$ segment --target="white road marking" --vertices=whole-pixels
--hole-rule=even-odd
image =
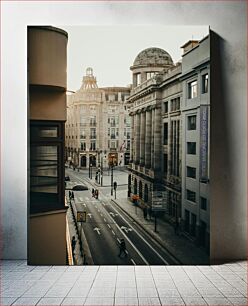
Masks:
[[[116,223],[112,217],[112,216],[108,216],[111,218],[112,218],[113,222],[119,230],[125,237],[127,241],[131,244],[134,249],[138,254],[147,266],[148,265],[150,264],[148,262],[141,253],[132,242],[121,229],[119,225]]]
[[[96,227],[95,226],[94,231],[97,231],[98,235],[102,234],[100,232],[100,228]]]
[[[120,244],[120,239],[118,238],[117,239],[117,240]]]
[[[81,204],[86,207],[87,205],[84,203]]]
[[[110,228],[112,227],[108,224],[106,225]]]
[[[101,213],[100,214],[103,218],[103,214]]]
[[[88,218],[92,218],[92,214],[90,213],[86,214],[90,217]]]
[[[121,218],[128,224],[131,229],[135,231],[138,236],[148,245],[165,264],[168,265],[168,262],[153,248],[144,238],[140,233],[135,230],[123,216],[124,215],[120,215]],[[113,207],[112,205],[112,209],[117,210]]]
[[[112,230],[113,235],[115,235],[115,232]]]
[[[106,219],[104,218],[105,223],[106,221]]]
[[[130,259],[134,266],[135,265],[136,265],[135,261],[132,259]]]
[[[121,226],[121,229],[125,231],[127,234],[130,230],[131,231],[133,230],[130,228],[124,227],[126,226]]]
[[[79,197],[79,200],[83,202],[85,200],[81,197]]]

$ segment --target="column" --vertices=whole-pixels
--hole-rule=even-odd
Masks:
[[[155,118],[155,109],[152,109],[151,114],[152,117],[151,122],[151,168],[154,169],[154,134]]]
[[[151,121],[152,115],[151,111],[147,111],[146,114],[146,123],[145,140],[145,166],[146,168],[150,168],[151,166],[151,145],[152,127],[152,123]]]
[[[134,119],[135,117],[132,113],[131,118],[131,140],[130,144],[131,156],[131,161],[133,162],[135,158],[134,153],[135,149],[134,151],[134,127],[135,121]]]
[[[155,108],[155,112],[154,137],[154,170],[160,171],[159,170],[161,167],[161,108]]]
[[[145,137],[146,125],[145,120],[146,122],[146,114],[147,113],[143,112],[139,115],[141,116],[140,133],[140,164],[143,165],[144,165],[145,161]]]
[[[135,139],[136,155],[136,159],[135,157],[136,163],[138,163],[139,165],[140,161],[140,114],[137,113],[135,117],[136,117],[136,122],[135,129],[136,127],[135,134]]]

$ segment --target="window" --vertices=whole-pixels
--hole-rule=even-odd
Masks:
[[[96,139],[96,129],[94,128],[90,128],[90,139]]]
[[[137,74],[136,75],[136,84],[138,87],[141,83],[141,74],[139,73]]]
[[[201,204],[201,209],[206,211],[207,209],[207,199],[202,197],[200,198]]]
[[[164,113],[168,113],[168,101],[166,102],[164,102]]]
[[[168,164],[168,154],[164,154],[164,173],[167,174]]]
[[[90,149],[91,151],[95,151],[96,149],[96,142],[95,141],[91,141],[90,145]]]
[[[190,154],[195,155],[196,153],[196,142],[187,142],[187,154]]]
[[[91,116],[90,119],[90,125],[92,126],[96,126],[96,116]]]
[[[206,74],[202,76],[202,92],[203,94],[208,92],[208,74]]]
[[[187,177],[194,178],[196,178],[196,168],[191,167],[187,166]]]
[[[111,141],[110,146],[111,144],[110,148],[112,149],[116,149],[116,142],[115,141]]]
[[[187,189],[186,192],[187,192],[186,197],[187,195],[187,200],[191,201],[192,202],[196,202],[196,193],[192,191]]]
[[[81,150],[84,151],[86,151],[86,143],[85,142],[81,142],[80,147],[81,145]]]
[[[50,121],[30,121],[30,122],[30,213],[35,213],[48,211],[64,207],[64,178],[63,174],[64,152],[63,146],[64,136],[64,123],[57,123]]]
[[[154,75],[158,72],[147,72],[146,74],[146,78],[147,80],[153,77],[154,77]]]
[[[126,134],[127,139],[130,139],[130,129],[127,129],[127,136]]]
[[[166,123],[168,122],[164,123],[164,140],[163,144],[166,145],[168,144],[168,123]]]
[[[116,128],[116,137],[120,136],[119,135],[119,130],[120,129]]]
[[[111,128],[111,139],[115,139],[115,128]]]
[[[197,97],[197,81],[196,80],[189,83],[188,84],[188,99],[191,99]]]
[[[187,119],[188,123],[188,130],[196,130],[196,115],[191,115],[193,116],[188,116],[188,121]]]
[[[80,132],[80,139],[86,139],[86,133],[85,129],[82,129]]]
[[[171,111],[176,111],[180,110],[180,97],[176,97],[178,98],[171,99],[170,106]]]

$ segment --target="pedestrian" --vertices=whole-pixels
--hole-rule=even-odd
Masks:
[[[121,257],[122,254],[126,255],[124,256],[127,257],[126,246],[125,241],[122,237],[120,240],[119,251],[119,255],[117,256]]]
[[[144,220],[145,219],[147,219],[147,209],[146,205],[143,209]]]
[[[71,191],[69,189],[69,198],[71,201]]]
[[[76,245],[76,240],[74,235],[72,238],[71,244],[72,248],[72,253],[74,257],[75,254],[74,253]]]
[[[152,209],[150,205],[148,208],[148,213],[150,221],[152,218]]]
[[[74,202],[74,192],[72,190],[71,197]]]
[[[95,198],[98,199],[98,190],[96,188],[95,193]]]
[[[92,197],[96,196],[95,195],[95,191],[93,187],[92,189]]]

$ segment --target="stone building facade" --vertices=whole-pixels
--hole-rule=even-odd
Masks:
[[[200,41],[190,41],[183,46],[184,52],[181,62],[174,64],[169,54],[164,50],[157,48],[149,48],[139,53],[130,69],[133,73],[133,81],[131,93],[128,102],[131,106],[130,113],[132,125],[131,142],[131,154],[129,167],[128,188],[128,196],[138,198],[142,206],[152,206],[154,195],[159,190],[164,194],[163,207],[164,215],[174,222],[178,222],[183,231],[208,249],[209,243],[209,120],[210,103],[209,96],[209,36]],[[196,143],[195,157],[187,153],[187,146],[192,142]],[[195,93],[195,80],[199,87]],[[194,203],[189,197],[195,195]]]
[[[123,166],[128,164],[130,156],[130,143],[131,125],[128,113],[128,107],[126,100],[130,93],[130,87],[112,87],[98,88],[96,79],[91,68],[87,68],[86,74],[83,79],[81,88],[74,94],[67,96],[67,111],[66,134],[66,160],[75,167],[80,167],[85,168],[91,166],[96,167],[100,166],[106,169],[112,163],[116,166]]]

